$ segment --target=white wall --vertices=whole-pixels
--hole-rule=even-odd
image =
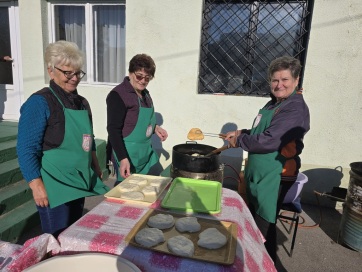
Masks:
[[[305,149],[302,156],[304,169],[322,169],[321,174],[317,174],[312,180],[315,189],[330,188],[330,184],[338,183],[329,173],[334,174],[332,169],[342,167],[342,187],[348,187],[349,179],[349,163],[362,160],[362,124],[361,120],[362,114],[362,83],[360,70],[362,57],[362,1],[358,0],[339,1],[317,0],[315,4],[304,79],[305,97],[310,108],[311,116],[311,130],[305,138]],[[312,176],[318,171],[309,170]]]
[[[349,163],[362,160],[362,87],[360,74],[362,47],[362,1],[358,0],[332,1],[328,0],[316,0],[314,10],[304,78],[305,99],[309,106],[311,115],[311,129],[305,138],[305,148],[302,155],[303,170],[309,175],[307,190],[327,190],[338,184],[334,168],[341,165],[343,171],[342,186],[347,187],[349,179]],[[156,111],[163,116],[163,126],[169,133],[169,139],[161,145],[171,155],[173,146],[187,141],[187,133],[193,127],[198,127],[207,132],[220,132],[225,125],[237,124],[237,128],[249,128],[259,108],[266,104],[267,98],[233,96],[197,95],[202,12],[203,0],[154,0],[150,1],[132,0],[126,3],[126,63],[136,53],[149,53],[155,60],[157,68],[155,79],[150,83],[148,88],[154,100]],[[44,36],[42,32],[42,20],[48,20],[39,14],[41,0],[19,0],[24,67],[24,92],[27,97],[45,84],[42,57]],[[81,85],[78,91],[90,100],[95,120],[95,133],[98,138],[106,139],[106,116],[105,97],[112,88],[108,86],[92,87]],[[224,144],[222,140],[208,137],[198,143],[220,147]],[[240,158],[241,150],[229,150],[222,154]],[[161,159],[165,166],[171,159],[166,156]],[[310,194],[306,198],[315,201],[314,195]]]
[[[303,169],[309,176],[309,182],[305,190],[310,192],[306,197],[311,202],[315,201],[313,190],[321,192],[330,191],[333,186],[347,187],[349,180],[349,163],[362,160],[362,123],[360,119],[362,115],[362,93],[360,72],[362,48],[362,33],[361,29],[362,0],[339,1],[317,0],[315,4],[304,79],[305,99],[309,105],[311,116],[311,129],[305,138],[305,147],[302,157]],[[188,131],[193,127],[198,127],[207,132],[219,132],[228,123],[236,123],[238,128],[249,128],[259,108],[268,100],[264,98],[233,96],[198,95],[197,91],[201,29],[202,0],[169,1],[159,0],[149,1],[135,0],[127,2],[127,58],[144,51],[154,57],[157,66],[156,77],[148,86],[155,102],[156,110],[162,114],[164,121],[163,127],[169,131],[169,138],[162,146],[171,152],[173,146],[185,142]],[[213,138],[205,138],[201,143],[218,147],[224,144],[221,140]],[[342,166],[342,182],[339,171],[333,169]]]

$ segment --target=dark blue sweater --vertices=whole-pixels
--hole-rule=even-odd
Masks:
[[[19,165],[24,178],[28,182],[41,176],[41,161],[44,148],[44,140],[45,132],[48,127],[48,121],[51,116],[50,108],[46,99],[43,95],[34,94],[23,104],[20,110],[21,115],[19,120],[17,146],[17,152]],[[60,139],[51,139],[55,145],[52,147],[47,146],[46,149],[55,148],[61,144],[63,137],[54,137]],[[49,83],[56,92],[65,92],[60,87],[53,82]],[[93,137],[92,151],[96,150]],[[62,122],[62,120],[58,120],[58,122]],[[61,139],[59,143],[56,142]],[[67,99],[63,97],[62,99]]]
[[[42,146],[44,133],[50,113],[46,99],[42,96],[38,95],[32,95],[22,106],[20,110],[21,115],[19,122],[18,131],[17,152],[19,165],[25,180],[28,182],[41,176],[40,170],[41,168]]]

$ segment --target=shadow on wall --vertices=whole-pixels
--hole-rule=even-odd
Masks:
[[[344,176],[342,167],[339,166],[334,169],[326,168],[320,168],[310,169],[302,172],[308,177],[308,182],[304,185],[302,195],[302,202],[318,205],[318,201],[314,192],[315,191],[319,193],[326,193],[331,194],[332,191],[334,191],[333,187],[340,187],[342,178]],[[324,207],[336,208],[336,201],[328,197],[318,196],[319,204]]]
[[[165,161],[171,160],[170,159],[170,153],[165,150],[162,145],[162,143],[159,138],[156,134],[153,134],[151,139],[153,148],[155,149],[160,158],[163,156],[165,157]],[[163,118],[161,114],[157,112],[155,113],[156,117],[156,124],[159,124],[157,125],[162,126],[163,122]],[[170,132],[166,129],[168,128],[163,128],[168,132],[168,133]]]
[[[224,173],[223,186],[230,189],[237,191],[238,188],[239,176],[242,167],[243,155],[243,150],[240,148],[231,148],[222,152],[220,158],[221,158],[221,162],[225,165],[224,169]],[[237,130],[238,128],[235,123],[226,123],[221,127],[220,133],[225,134],[228,132]],[[227,145],[229,143],[225,140],[223,145]]]

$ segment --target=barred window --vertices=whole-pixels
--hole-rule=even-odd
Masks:
[[[238,0],[204,0],[201,47],[199,80],[199,94],[223,93],[230,95],[268,96],[270,91],[269,84],[267,80],[267,68],[271,61],[278,57],[288,55],[299,59],[303,66],[300,77],[300,86],[302,82],[311,22],[312,11],[314,0],[272,1],[260,0],[256,1]]]

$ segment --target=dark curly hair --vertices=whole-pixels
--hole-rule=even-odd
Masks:
[[[156,69],[156,66],[154,61],[149,55],[145,54],[136,54],[131,60],[129,64],[129,70],[127,70],[131,73],[144,69],[144,71],[153,77],[154,77]]]

